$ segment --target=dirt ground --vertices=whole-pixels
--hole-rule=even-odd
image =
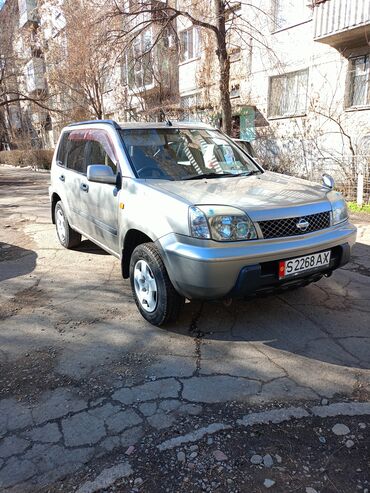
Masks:
[[[59,245],[51,220],[47,191],[49,174],[1,166],[0,171],[0,492],[76,491],[86,493],[99,491],[176,492],[315,492],[368,493],[370,480],[369,423],[370,411],[370,222],[365,214],[352,217],[358,228],[358,240],[351,263],[318,283],[293,292],[224,306],[220,303],[187,303],[178,323],[166,329],[153,328],[140,317],[132,298],[129,283],[121,279],[119,261],[85,240],[78,249],[67,251]]]

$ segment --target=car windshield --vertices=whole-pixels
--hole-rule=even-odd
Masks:
[[[216,130],[184,128],[165,128],[151,129],[124,129],[120,131],[128,154],[138,177],[146,179],[186,180],[208,178],[230,177],[260,173],[259,169],[248,156],[241,151],[234,143],[220,132]]]

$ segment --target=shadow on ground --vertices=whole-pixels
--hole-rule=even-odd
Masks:
[[[74,248],[75,251],[83,253],[86,253],[98,255],[104,255],[108,256],[110,254],[89,240],[83,240],[79,246]]]
[[[0,282],[5,280],[14,278],[19,276],[23,276],[32,272],[35,268],[38,255],[35,251],[23,248],[16,245],[0,242]]]

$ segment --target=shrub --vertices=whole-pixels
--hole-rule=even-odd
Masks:
[[[54,151],[52,150],[31,149],[27,150],[22,150],[0,151],[0,163],[23,167],[27,166],[31,166],[35,168],[44,169],[50,169],[53,155]]]

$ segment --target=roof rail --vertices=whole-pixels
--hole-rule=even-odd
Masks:
[[[116,121],[108,119],[106,120],[94,120],[84,121],[72,123],[68,125],[69,127],[73,126],[77,126],[87,124],[98,124],[102,123],[111,125],[116,129],[118,130],[122,128],[120,126]]]

